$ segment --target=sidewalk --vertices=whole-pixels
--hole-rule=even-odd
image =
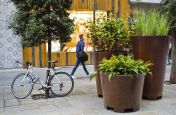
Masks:
[[[176,85],[165,85],[164,88],[164,92],[163,97],[161,100],[153,101],[142,100],[141,107],[141,108],[138,112],[128,113],[116,113],[110,110],[108,110],[104,109],[103,100],[103,98],[98,98],[96,92],[96,87],[95,80],[90,81],[89,79],[85,77],[85,73],[81,67],[79,67],[79,69],[75,75],[75,76],[79,77],[79,79],[75,79],[75,86],[72,93],[68,96],[64,97],[51,98],[49,99],[33,100],[29,95],[29,98],[20,100],[15,99],[12,95],[10,89],[10,85],[15,75],[25,70],[0,70],[0,115],[118,115],[122,114],[133,115],[176,115]],[[44,80],[45,78],[45,73],[46,69],[37,68],[35,71],[39,76],[41,75]],[[32,94],[36,94],[45,93],[42,91],[37,91],[37,86],[35,86],[33,91]],[[167,69],[166,76],[166,80],[169,80],[169,74],[170,70],[169,66]],[[93,66],[88,66],[88,69],[91,73],[93,70]],[[65,68],[64,71],[66,71],[70,73],[71,69],[72,68]]]

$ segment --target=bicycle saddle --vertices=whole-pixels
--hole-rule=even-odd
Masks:
[[[26,65],[32,65],[32,63],[28,61],[27,60]]]
[[[55,60],[57,61],[48,61],[48,63],[57,63],[59,61]]]

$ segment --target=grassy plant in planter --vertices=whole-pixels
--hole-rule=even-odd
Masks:
[[[117,19],[113,18],[109,19],[102,17],[104,18],[97,19],[96,23],[90,22],[89,27],[88,25],[89,31],[91,33],[89,33],[92,39],[95,50],[94,55],[94,60],[95,69],[97,72],[96,82],[97,86],[97,90],[98,96],[102,96],[102,91],[101,87],[100,74],[98,67],[99,62],[104,58],[104,57],[108,59],[113,55],[117,55],[121,54],[128,55],[126,54],[130,53],[130,38],[129,36],[134,32],[130,29],[127,28],[129,28],[124,20],[119,18],[120,19]]]
[[[167,16],[163,14],[160,14],[160,12],[156,10],[152,10],[150,11],[138,11],[134,16],[135,35],[132,38],[132,43],[134,58],[137,59],[141,59],[145,61],[150,61],[155,65],[150,68],[152,73],[152,75],[147,75],[150,77],[146,77],[145,80],[144,85],[143,98],[153,100],[158,99],[162,97],[163,88],[163,84],[165,75],[166,60],[168,52],[169,47],[170,39],[168,36],[169,26],[169,22]]]
[[[135,24],[135,35],[137,36],[141,35],[139,36],[167,36],[168,34],[169,29],[170,25],[168,19],[166,15],[160,13],[159,11],[153,10],[146,11],[142,10],[143,11],[136,11],[134,16]]]
[[[114,56],[109,59],[110,60],[104,59],[103,59],[101,63],[99,65],[102,76],[101,78],[104,100],[104,104],[105,108],[110,108],[118,112],[124,112],[135,111],[139,110],[140,106],[140,102],[142,98],[142,94],[144,79],[144,75],[150,73],[149,66],[152,64],[149,62],[144,63],[142,60],[135,60],[128,56],[119,55],[118,57]]]

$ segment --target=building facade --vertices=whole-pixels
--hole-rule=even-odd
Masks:
[[[20,39],[18,39],[19,37],[13,34],[13,32],[8,28],[9,20],[13,17],[11,16],[15,13],[15,9],[12,3],[9,3],[8,0],[0,0],[0,69],[9,68],[16,68],[17,64],[16,65],[16,60],[18,60],[22,61],[22,47],[20,43]]]
[[[86,46],[85,51],[87,51],[89,58],[87,64],[93,64],[93,56],[90,38],[87,37],[87,31],[85,27],[86,22],[91,18],[92,20],[93,18],[93,11],[97,10],[96,11],[96,17],[102,13],[106,14],[110,13],[114,15],[114,17],[121,17],[127,20],[130,13],[130,11],[129,0],[72,0],[73,3],[70,11],[70,18],[75,19],[75,29],[74,33],[71,35],[72,39],[71,42],[67,43],[65,49],[61,51],[60,49],[60,45],[57,43],[53,43],[52,46],[52,60],[58,60],[57,66],[73,65],[75,63],[76,59],[75,50],[75,46],[78,39],[79,34],[84,34],[86,38]],[[15,9],[12,4],[7,1],[9,0],[0,0],[0,69],[9,68],[16,68],[17,64],[14,62],[17,60],[25,62],[34,60],[35,61],[35,65],[34,66],[38,67],[41,65],[40,62],[42,62],[42,68],[47,66],[47,45],[46,43],[42,45],[42,57],[39,57],[39,47],[37,47],[36,45],[34,55],[35,53],[35,59],[32,59],[32,48],[22,48],[21,46],[19,37],[14,35],[12,31],[7,28],[8,24],[8,22],[12,17],[15,11]]]

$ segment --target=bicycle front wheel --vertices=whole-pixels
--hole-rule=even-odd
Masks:
[[[33,89],[33,84],[31,76],[29,75],[26,76],[26,73],[22,73],[18,75],[14,78],[14,79],[11,85],[11,89],[12,93],[15,97],[19,99],[23,99],[30,95]]]
[[[55,96],[60,97],[66,96],[72,92],[74,86],[74,82],[72,78],[68,73],[64,72],[59,72],[54,74],[56,75],[54,76],[50,79],[50,84],[51,88],[50,89],[51,93]]]

